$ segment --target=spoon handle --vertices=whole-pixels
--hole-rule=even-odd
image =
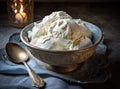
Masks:
[[[25,66],[28,72],[32,82],[32,86],[39,87],[43,87],[44,85],[44,80],[31,69],[29,65],[28,66],[26,62],[23,62],[23,63]]]

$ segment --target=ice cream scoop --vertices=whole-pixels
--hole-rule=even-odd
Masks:
[[[89,29],[84,23],[82,20],[78,19],[72,19],[72,17],[65,12],[63,11],[56,11],[58,12],[54,12],[49,15],[44,17],[41,22],[37,23],[34,23],[34,26],[31,31],[28,31],[28,37],[30,41],[30,44],[44,49],[57,50],[77,50],[81,48],[87,47],[92,45],[92,40],[91,42],[92,35],[91,31]]]

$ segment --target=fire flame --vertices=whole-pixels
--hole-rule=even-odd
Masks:
[[[14,13],[23,13],[24,9],[23,5],[22,4],[23,0],[20,0],[19,4],[20,2],[20,5],[18,5],[16,0],[14,2]],[[18,6],[20,9],[18,11]]]

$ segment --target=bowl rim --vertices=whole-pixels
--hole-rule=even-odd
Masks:
[[[97,26],[97,29],[100,33],[100,37],[99,38],[93,45],[86,47],[76,50],[53,50],[37,47],[39,46],[35,46],[28,43],[30,42],[27,42],[23,36],[24,30],[35,23],[37,23],[41,21],[42,20],[38,21],[37,21],[30,24],[26,26],[21,30],[20,34],[20,38],[23,43],[27,46],[31,48],[33,48],[37,50],[40,50],[50,52],[70,52],[81,51],[85,51],[91,48],[93,48],[93,47],[98,45],[103,39],[103,33],[97,25],[96,27],[96,25],[86,21],[84,21],[84,23],[88,23],[94,25],[96,28]]]

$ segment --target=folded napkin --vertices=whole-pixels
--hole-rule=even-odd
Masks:
[[[106,46],[102,44],[99,45],[97,49],[95,54],[87,61],[81,64],[80,65],[77,70],[71,73],[61,74],[51,71],[47,69],[46,70],[45,63],[42,62],[37,60],[36,58],[32,56],[30,52],[28,51],[26,46],[21,42],[19,35],[19,33],[15,33],[9,37],[9,42],[13,42],[18,44],[22,46],[28,53],[29,57],[29,59],[27,62],[28,65],[38,74],[43,78],[46,83],[46,87],[45,85],[44,89],[82,89],[82,87],[75,84],[76,83],[80,83],[80,84],[84,83],[95,82],[102,82],[106,80],[107,79],[107,75],[105,69],[106,64],[107,66],[107,61],[104,55],[105,55],[106,50]],[[5,48],[1,48],[3,49],[0,49],[0,89],[36,89],[38,88],[34,87],[31,85],[31,81],[27,71],[26,70],[25,66],[22,64],[16,64],[10,61],[6,53]]]

